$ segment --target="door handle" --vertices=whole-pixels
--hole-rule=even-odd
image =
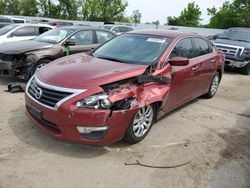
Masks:
[[[199,69],[199,67],[198,66],[194,66],[193,68],[192,66],[192,71],[195,71]]]
[[[215,63],[216,61],[217,60],[213,59],[212,58],[211,63]]]

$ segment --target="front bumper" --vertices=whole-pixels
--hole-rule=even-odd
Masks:
[[[225,65],[226,67],[239,68],[245,67],[248,63],[250,63],[249,61],[242,61],[227,59],[225,59]]]
[[[87,110],[89,109],[81,110],[72,108],[70,100],[64,103],[56,110],[50,109],[37,103],[26,94],[25,95],[26,111],[26,115],[39,127],[50,135],[58,139],[76,142],[82,142],[87,144],[102,145],[109,145],[122,139],[129,124],[133,117],[136,113],[138,109],[124,110],[120,111],[100,110]],[[109,127],[101,139],[91,139],[85,138],[81,135],[77,129],[77,126],[96,127],[100,127],[107,126]],[[31,113],[27,107],[27,105],[31,105],[42,112],[42,118],[40,119],[35,116]]]

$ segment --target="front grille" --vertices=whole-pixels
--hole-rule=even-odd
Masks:
[[[230,56],[234,56],[235,57],[240,56],[243,51],[244,50],[240,47],[231,46],[223,45],[215,44],[217,48],[218,49],[223,53],[226,55]]]
[[[50,89],[47,88],[38,84],[35,78],[34,77],[31,81],[29,86],[28,87],[28,92],[32,97],[33,98],[39,102],[45,105],[53,108],[57,106],[56,105],[57,103],[73,93],[68,92],[64,92]]]

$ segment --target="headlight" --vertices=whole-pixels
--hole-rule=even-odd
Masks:
[[[110,108],[111,104],[111,102],[109,100],[107,95],[103,93],[100,94],[94,95],[81,100],[76,103],[77,108],[78,108],[82,109],[80,108],[93,109],[106,109]]]
[[[244,50],[244,51],[242,55],[242,56],[246,57],[250,57],[250,49],[246,49],[248,50]]]

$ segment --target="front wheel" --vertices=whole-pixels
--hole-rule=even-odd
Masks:
[[[210,98],[214,97],[214,96],[216,93],[218,89],[220,81],[220,75],[217,71],[213,77],[212,81],[210,85],[208,93],[207,93],[203,96],[206,98]]]
[[[247,65],[242,68],[241,69],[242,74],[246,75],[250,75],[250,61]]]
[[[126,131],[124,139],[128,142],[131,143],[135,143],[139,142],[144,139],[149,132],[154,122],[155,112],[154,107],[153,105],[149,105],[139,109],[130,123]]]
[[[39,60],[36,64],[35,63],[31,71],[30,76],[31,78],[35,73],[35,72],[39,70],[41,68],[52,61],[48,60],[49,59],[41,59],[43,60]]]

